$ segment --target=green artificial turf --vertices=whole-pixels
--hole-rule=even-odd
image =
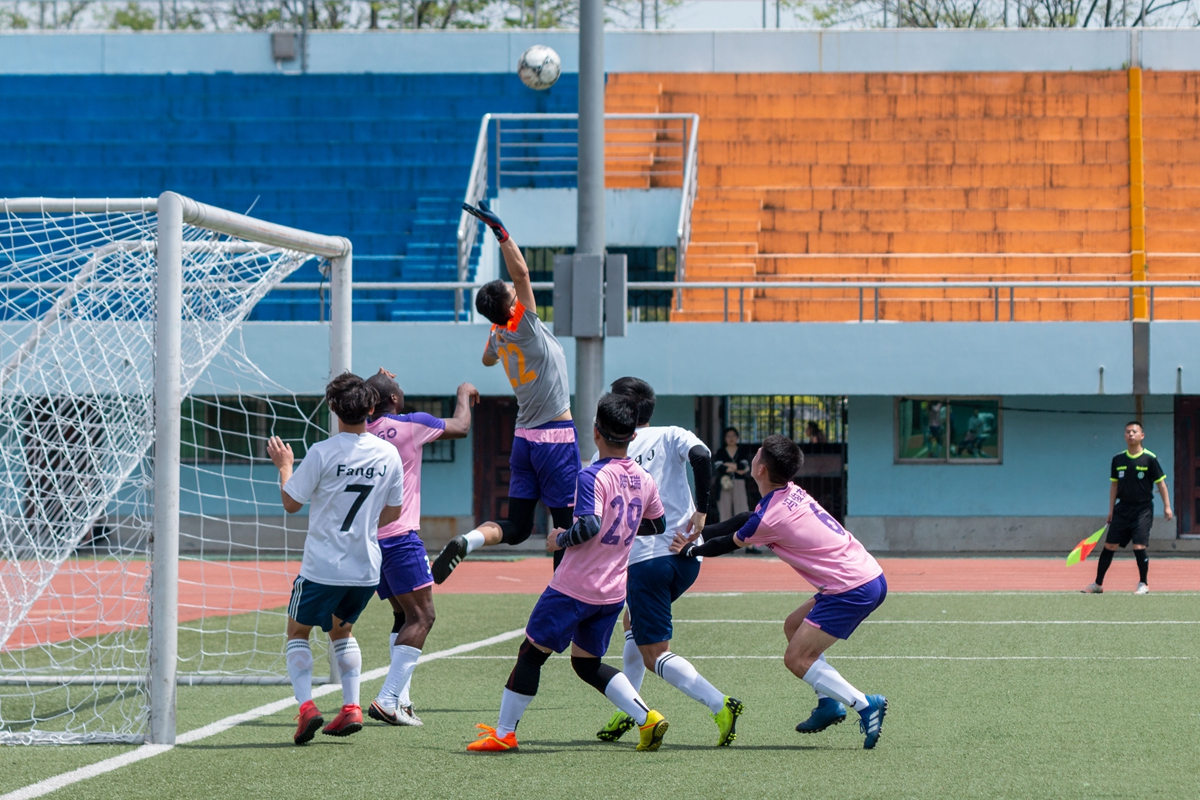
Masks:
[[[424,729],[392,728],[369,722],[364,732],[342,740],[319,735],[305,748],[291,745],[293,708],[59,791],[54,797],[114,798],[482,798],[567,797],[571,800],[642,796],[714,798],[1104,798],[1200,798],[1200,758],[1196,744],[1200,713],[1195,677],[1200,665],[1200,605],[1194,595],[894,594],[852,638],[831,648],[828,660],[862,691],[886,694],[891,705],[878,749],[864,752],[853,711],[845,724],[805,737],[792,730],[813,706],[813,692],[783,667],[781,620],[803,599],[796,595],[686,596],[677,603],[674,651],[689,658],[713,684],[747,704],[732,748],[715,749],[716,729],[706,711],[649,672],[642,696],[672,722],[665,743],[658,753],[635,753],[636,731],[614,745],[593,737],[613,711],[606,699],[576,678],[564,657],[547,662],[539,694],[519,728],[519,754],[471,756],[464,751],[478,721],[494,725],[501,691],[520,639],[418,666],[412,692]],[[438,596],[438,618],[426,654],[522,627],[536,596]],[[132,748],[77,746],[0,749],[0,794]],[[285,697],[286,687],[180,687],[179,732]],[[367,670],[383,665],[391,616],[383,603],[374,603],[356,628]],[[341,701],[335,693],[317,701],[329,719]],[[363,705],[369,703],[381,682],[363,686]],[[608,654],[619,665],[620,631]],[[1134,624],[1041,624],[1091,620]],[[955,624],[980,620],[1021,624]]]

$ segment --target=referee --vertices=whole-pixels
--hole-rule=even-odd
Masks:
[[[1153,489],[1156,485],[1164,503],[1164,516],[1168,521],[1174,519],[1164,472],[1155,454],[1142,446],[1144,431],[1141,424],[1135,421],[1127,423],[1124,433],[1127,449],[1113,457],[1111,466],[1108,529],[1105,545],[1099,557],[1095,582],[1083,589],[1084,593],[1103,593],[1102,582],[1118,547],[1124,547],[1131,542],[1139,573],[1139,582],[1134,593],[1138,595],[1148,594],[1148,557],[1146,551],[1153,519]]]

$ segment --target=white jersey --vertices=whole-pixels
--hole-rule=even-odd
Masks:
[[[676,532],[686,531],[690,519],[696,510],[687,474],[690,450],[699,445],[709,454],[707,446],[692,432],[676,426],[648,426],[637,428],[635,437],[628,447],[627,455],[650,474],[658,487],[659,495],[665,514],[666,532],[653,536],[637,536],[634,540],[629,560],[631,564],[671,554],[670,547]],[[704,542],[701,537],[696,544]]]
[[[377,539],[378,521],[384,506],[402,506],[403,466],[397,450],[372,434],[340,434],[311,446],[283,490],[297,502],[311,504],[300,576],[320,584],[335,586],[375,586],[379,583],[381,554]]]

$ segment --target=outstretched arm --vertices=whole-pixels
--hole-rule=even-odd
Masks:
[[[468,435],[471,424],[471,407],[479,401],[479,392],[471,383],[463,383],[458,388],[455,412],[451,418],[443,420],[445,427],[439,439],[459,439],[464,438]]]
[[[536,303],[533,292],[528,267],[520,250],[512,239],[499,217],[490,208],[486,200],[480,200],[478,206],[463,205],[463,209],[485,223],[494,233],[500,245],[518,299],[527,310],[536,313]]]

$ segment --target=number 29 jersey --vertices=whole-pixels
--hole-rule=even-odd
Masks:
[[[300,572],[301,577],[327,586],[377,586],[380,575],[381,554],[377,539],[378,520],[384,506],[401,506],[403,498],[403,466],[396,449],[372,434],[341,433],[311,446],[283,490],[299,503],[310,503],[308,529]]]
[[[764,545],[822,593],[839,594],[862,586],[882,574],[882,568],[865,547],[802,489],[792,482],[764,496],[748,521],[735,535],[741,541],[756,545]]]
[[[658,519],[665,515],[653,477],[630,458],[608,458],[597,461],[580,472],[578,476],[574,512],[576,518],[592,515],[600,518],[599,533],[584,543],[568,548],[548,587],[582,602],[594,605],[606,605],[623,602],[626,596],[627,573],[630,551],[642,519]]]

